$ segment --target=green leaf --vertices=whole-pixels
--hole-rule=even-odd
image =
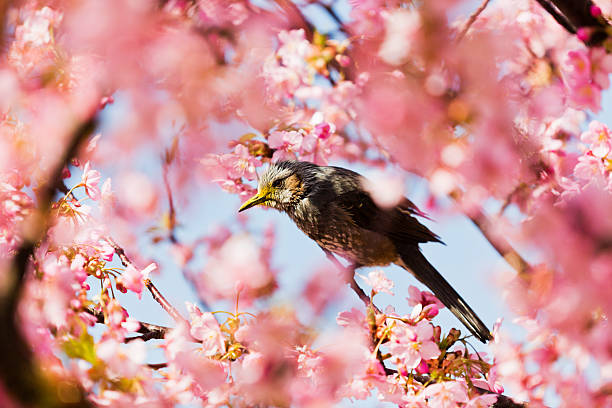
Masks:
[[[64,342],[62,348],[68,357],[82,359],[94,365],[98,362],[98,359],[95,352],[94,341],[92,336],[84,330],[79,338],[72,338]]]

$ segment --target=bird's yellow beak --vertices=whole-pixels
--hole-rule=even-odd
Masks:
[[[268,198],[266,192],[262,191],[262,192],[257,194],[249,199],[242,205],[238,211],[239,212],[241,212],[247,209],[257,205],[263,203],[268,200]]]

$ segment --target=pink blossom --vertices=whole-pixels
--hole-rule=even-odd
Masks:
[[[202,342],[202,350],[204,351],[204,355],[209,356],[225,352],[225,341],[220,329],[219,324],[212,313],[207,312],[203,314],[198,307],[194,304],[186,301],[186,305],[189,312],[191,323],[190,331],[191,335]]]
[[[293,69],[302,70],[305,65],[305,58],[311,53],[311,45],[305,38],[305,33],[303,29],[297,29],[299,30],[281,31],[278,36],[281,46],[277,52],[277,54],[281,59],[282,63],[286,66]]]
[[[597,85],[590,82],[580,82],[570,87],[569,92],[570,98],[577,108],[587,108],[597,113],[601,108],[601,89]]]
[[[372,198],[379,207],[386,208],[391,208],[398,204],[404,197],[404,180],[400,177],[387,175],[381,172],[377,172],[368,176],[368,179],[365,180],[363,184],[364,189],[369,192]]]
[[[612,72],[612,57],[603,50],[586,51],[585,49],[577,49],[569,52],[564,62],[564,76],[571,101],[579,108],[589,108],[595,112],[599,111],[601,107],[601,89],[609,87],[609,73]]]
[[[407,299],[409,305],[414,306],[421,303],[424,307],[430,305],[436,305],[438,309],[445,308],[441,301],[436,298],[431,292],[427,291],[420,291],[416,286],[410,285],[408,289],[409,295]]]
[[[302,295],[309,303],[316,315],[324,311],[325,307],[338,298],[344,287],[346,281],[336,268],[331,266],[316,269],[310,276],[303,290]]]
[[[337,324],[341,326],[348,327],[358,327],[367,328],[366,319],[365,321],[365,316],[362,312],[355,308],[353,308],[349,311],[344,311],[339,313],[336,319]]]
[[[577,178],[581,180],[588,181],[593,180],[597,176],[603,174],[604,170],[602,160],[592,155],[583,155],[578,158],[578,163],[574,169],[574,174]]]
[[[454,408],[458,406],[458,403],[464,403],[468,401],[468,397],[465,384],[457,381],[450,381],[448,382],[442,382],[431,385],[425,388],[423,392],[424,396],[428,399],[428,406],[434,408]]]
[[[394,326],[392,340],[389,349],[402,365],[409,369],[413,369],[417,367],[423,359],[426,361],[440,356],[440,350],[435,342],[432,341],[433,333],[433,326],[427,321],[423,320],[413,326],[402,323],[398,323],[395,328]]]
[[[184,325],[180,325],[166,335],[165,353],[168,360],[168,364],[173,368],[181,371],[182,375],[187,376],[196,384],[201,387],[199,391],[209,391],[219,386],[224,383],[227,375],[225,371],[225,367],[222,362],[211,359],[199,352],[193,350],[191,339],[189,335],[189,329]]]
[[[243,289],[240,294],[240,298],[246,301],[250,301],[257,297],[266,295],[275,285],[275,278],[273,273],[262,254],[262,247],[258,246],[252,236],[245,234],[237,234],[231,236],[217,248],[210,251],[208,262],[200,275],[199,288],[202,294],[207,298],[217,299],[221,298],[232,299],[237,295],[235,291],[236,285],[240,285]]]
[[[99,252],[102,259],[109,262],[112,261],[113,257],[114,257],[115,249],[106,241],[102,241],[102,242],[98,248],[97,248]]]
[[[228,178],[237,179],[244,177],[249,180],[254,180],[256,176],[255,169],[262,165],[261,161],[250,155],[248,148],[242,144],[237,144],[233,153],[222,155],[219,160],[220,164],[226,169]]]
[[[465,408],[488,408],[492,406],[498,400],[498,395],[494,394],[484,394],[486,395],[481,395],[471,399],[465,406]]]
[[[143,173],[129,171],[120,177],[119,182],[118,195],[121,199],[118,203],[132,214],[142,216],[153,211],[157,204],[157,189],[148,176]]]
[[[79,282],[83,283],[87,277],[87,273],[84,269],[85,264],[86,260],[79,252],[73,259],[71,263],[70,268],[75,274]]]
[[[603,90],[609,88],[610,84],[609,76],[612,71],[612,55],[608,54],[603,47],[594,47],[589,49],[593,82]]]
[[[378,269],[374,271],[369,272],[367,277],[359,275],[372,289],[376,293],[380,293],[384,292],[393,295],[392,289],[394,286],[394,282],[387,278],[383,270]]]
[[[144,287],[144,280],[148,278],[149,274],[154,270],[157,269],[157,265],[155,263],[151,263],[144,269],[140,271],[133,266],[133,264],[128,264],[125,270],[117,279],[117,283],[123,287],[134,292],[138,294],[139,300],[141,297],[142,291]]]
[[[111,214],[113,208],[115,204],[116,199],[112,190],[111,182],[111,178],[107,178],[103,184],[101,190],[101,194],[100,205],[102,213],[106,215]]]
[[[568,52],[564,66],[570,82],[575,83],[581,83],[590,82],[591,76],[591,64],[586,49],[579,49]]]
[[[581,141],[590,145],[589,147],[594,156],[598,158],[605,158],[612,150],[612,135],[606,125],[596,121],[592,121],[589,125],[588,130],[582,133],[580,136]]]
[[[197,2],[200,20],[205,24],[214,26],[218,25],[223,26],[227,24],[240,25],[248,18],[249,14],[244,3],[238,2],[233,3],[216,0],[210,1],[203,1],[201,0]]]
[[[98,200],[101,196],[100,190],[98,186],[100,179],[100,173],[96,170],[90,169],[90,162],[87,162],[84,167],[83,172],[81,178],[81,182],[85,189],[87,195],[93,200]]]
[[[378,53],[382,60],[392,65],[399,65],[404,62],[410,57],[414,50],[414,44],[419,44],[419,41],[415,41],[415,37],[419,34],[422,25],[420,13],[415,9],[399,9],[387,14],[385,20],[386,33],[385,38]]]
[[[62,18],[62,14],[53,10],[48,7],[44,7],[41,9],[36,11],[28,16],[22,25],[17,28],[16,33],[17,40],[25,44],[30,44],[35,47],[44,45],[51,41],[51,28],[58,25]]]
[[[300,152],[302,148],[302,144],[304,141],[304,134],[297,131],[273,131],[268,138],[268,143],[270,147],[278,150],[274,154],[273,161],[277,161],[281,160],[281,154],[283,159],[285,159],[287,153],[291,154],[292,153]]]

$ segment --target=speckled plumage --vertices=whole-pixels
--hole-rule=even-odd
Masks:
[[[383,209],[377,206],[371,196],[363,187],[365,179],[357,173],[343,168],[328,166],[319,166],[308,162],[284,161],[272,165],[261,175],[258,188],[258,195],[244,205],[240,211],[260,203],[287,213],[297,226],[324,250],[342,256],[355,266],[382,266],[395,263],[408,270],[435,293],[438,298],[483,342],[491,338],[489,331],[468,305],[424,257],[417,246],[422,242],[441,242],[438,237],[416,219],[414,215],[423,215],[413,203],[405,198],[393,208]]]

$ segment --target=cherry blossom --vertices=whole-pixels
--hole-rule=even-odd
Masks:
[[[425,389],[424,392],[425,397],[428,398],[428,405],[435,408],[449,408],[457,406],[458,403],[467,402],[468,398],[465,386],[459,382],[451,382],[447,383],[443,383],[435,384]]]
[[[372,291],[376,293],[387,293],[393,295],[392,289],[394,285],[394,283],[386,277],[384,271],[380,270],[376,270],[368,273],[367,277],[360,275],[367,284],[372,287]]]
[[[422,360],[428,360],[440,356],[440,351],[437,345],[432,340],[434,332],[431,324],[426,321],[420,321],[414,326],[398,323],[393,330],[392,342],[390,346],[391,351],[402,365],[409,369],[417,368]]]
[[[101,196],[100,190],[98,186],[101,177],[99,172],[90,168],[90,164],[91,163],[87,162],[84,167],[82,176],[81,181],[85,189],[86,194],[93,200],[98,200]]]
[[[224,339],[220,330],[219,324],[211,313],[202,313],[197,306],[191,303],[187,303],[187,305],[191,319],[190,333],[197,339],[202,341],[202,347],[205,355],[210,356],[225,352],[225,344]]]
[[[118,285],[128,290],[130,290],[138,294],[139,298],[141,297],[144,286],[144,280],[148,278],[149,274],[157,268],[156,263],[152,263],[142,270],[139,270],[131,264],[128,265],[126,269],[117,280]]]
[[[212,407],[284,406],[323,407],[349,404],[354,400],[405,407],[486,407],[496,402],[498,392],[533,406],[609,407],[612,358],[609,332],[612,222],[612,135],[606,114],[612,62],[610,51],[610,1],[597,1],[584,7],[591,22],[586,25],[562,7],[545,8],[530,0],[484,2],[481,8],[467,1],[388,2],[377,0],[340,2],[168,1],[119,1],[110,8],[94,1],[60,2],[24,0],[3,7],[0,120],[0,289],[3,341],[19,360],[5,354],[11,379],[0,378],[0,406],[86,404],[123,407],[193,405]],[[301,160],[347,167],[369,175],[367,189],[378,206],[391,209],[407,194],[442,223],[459,216],[470,220],[501,256],[498,265],[477,264],[497,279],[470,280],[468,284],[489,290],[515,314],[496,324],[488,352],[461,335],[461,325],[437,320],[442,303],[431,293],[409,286],[407,298],[380,296],[402,286],[380,269],[357,273],[371,290],[372,303],[362,304],[347,288],[348,275],[330,263],[305,263],[299,242],[287,244],[285,229],[262,223],[255,215],[227,216],[216,200],[224,193],[237,204],[255,193],[258,170],[278,160]],[[195,289],[185,309],[175,304],[182,279]],[[161,307],[141,309],[133,305],[151,296]],[[423,187],[415,197],[404,187],[416,180]]]

